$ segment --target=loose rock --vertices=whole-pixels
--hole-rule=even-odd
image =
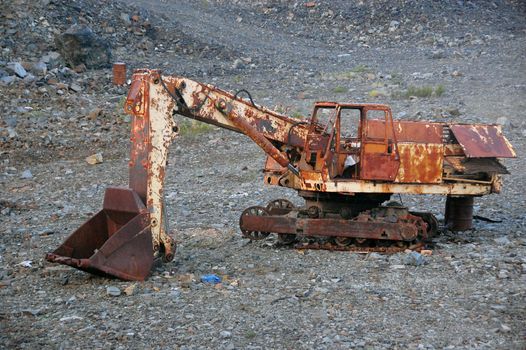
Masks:
[[[22,179],[31,179],[33,176],[30,170],[28,169],[27,169],[23,171],[20,177]]]
[[[17,62],[9,62],[6,67],[9,71],[13,73],[17,76],[21,78],[22,78],[26,77],[27,73],[27,72],[21,64]]]
[[[111,54],[108,42],[95,34],[89,27],[81,25],[73,25],[64,33],[56,37],[55,43],[60,53],[70,67],[75,67],[81,64],[85,64],[89,68],[93,69],[110,67]]]
[[[103,156],[101,152],[94,154],[87,157],[85,159],[86,162],[91,165],[99,164],[103,162]]]
[[[117,297],[121,295],[121,291],[118,287],[112,286],[108,286],[106,290],[107,295],[114,297]]]

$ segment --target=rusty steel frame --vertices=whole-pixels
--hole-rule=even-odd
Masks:
[[[281,234],[293,234],[306,237],[313,236],[346,237],[385,240],[411,241],[417,238],[418,233],[416,227],[409,223],[362,222],[342,219],[324,218],[315,219],[307,218],[299,218],[277,215],[271,215],[267,216],[242,216],[240,222],[241,229],[249,231],[257,231]]]

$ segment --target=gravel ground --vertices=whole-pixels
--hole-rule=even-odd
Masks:
[[[156,265],[148,281],[133,283],[92,276],[70,268],[46,263],[42,257],[61,243],[65,237],[100,208],[105,187],[126,184],[129,120],[119,109],[127,89],[110,86],[110,69],[69,72],[60,61],[49,63],[47,73],[2,84],[0,134],[0,348],[27,348],[336,349],[524,349],[526,345],[526,224],[524,203],[526,136],[526,9],[522,1],[426,1],[314,2],[265,1],[132,1],[128,3],[87,1],[54,1],[28,2],[19,0],[2,4],[0,77],[9,76],[8,62],[20,62],[28,69],[49,51],[55,50],[52,38],[76,21],[86,23],[111,45],[114,60],[123,60],[133,67],[159,68],[232,90],[248,89],[259,103],[292,115],[308,115],[314,100],[365,101],[391,104],[395,117],[407,119],[501,123],[519,158],[504,161],[511,174],[506,176],[502,194],[475,199],[475,214],[503,221],[499,224],[475,220],[475,229],[461,233],[443,232],[429,245],[433,252],[422,266],[412,266],[406,253],[390,255],[319,251],[301,251],[277,246],[273,237],[255,244],[242,239],[236,226],[242,209],[283,197],[301,203],[296,194],[286,189],[265,187],[260,176],[265,154],[245,137],[224,130],[203,127],[181,120],[185,131],[173,144],[165,189],[171,227],[175,230],[178,247],[174,262]],[[402,196],[403,203],[414,209],[443,216],[444,198],[437,197]],[[430,97],[406,98],[408,88],[428,86],[435,91]],[[213,286],[199,282],[202,275],[212,273],[222,276],[223,283]],[[90,166],[84,158],[101,151],[103,163]]]

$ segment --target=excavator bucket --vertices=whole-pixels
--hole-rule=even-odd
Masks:
[[[134,74],[124,108],[125,112],[132,116],[129,170],[129,188],[110,187],[106,189],[103,208],[68,237],[63,244],[54,251],[45,255],[48,261],[71,266],[84,271],[96,274],[115,277],[125,280],[144,280],[148,276],[155,257],[162,257],[164,261],[171,261],[174,257],[176,246],[175,242],[168,232],[168,223],[165,218],[162,191],[169,144],[177,135],[175,123],[172,116],[173,105],[171,97],[165,93],[159,71],[138,70]],[[164,93],[164,100],[158,97]]]
[[[150,214],[137,193],[129,188],[108,187],[105,192],[103,209],[96,214],[75,231],[53,252],[46,255],[48,261],[71,266],[84,271],[96,274],[116,277],[125,280],[144,280],[149,273],[154,259],[152,237],[150,226]]]

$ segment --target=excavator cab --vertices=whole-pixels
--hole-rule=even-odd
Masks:
[[[306,152],[309,156],[308,163],[313,166],[316,171],[322,172],[326,170],[331,179],[378,180],[393,181],[397,174],[400,162],[398,152],[396,136],[393,132],[393,123],[391,110],[388,106],[377,104],[344,104],[329,102],[318,102],[315,106],[311,118],[309,131],[305,146]],[[369,125],[368,120],[375,120],[374,124]]]

